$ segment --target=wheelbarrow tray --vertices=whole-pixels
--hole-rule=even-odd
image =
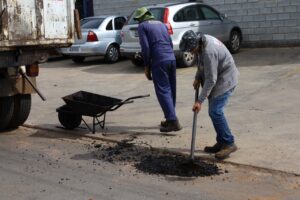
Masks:
[[[78,92],[68,95],[62,98],[65,102],[69,110],[75,113],[88,116],[95,116],[99,114],[100,113],[104,113],[111,109],[111,108],[115,106],[123,104],[123,100],[106,96],[92,93],[84,91],[78,91]]]

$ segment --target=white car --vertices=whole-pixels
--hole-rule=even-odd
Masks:
[[[227,19],[226,15],[222,14],[212,7],[206,4],[199,2],[188,2],[184,3],[170,3],[147,6],[148,10],[154,15],[156,19],[162,21],[168,27],[168,31],[171,36],[174,48],[174,52],[178,62],[178,66],[187,67],[194,65],[196,58],[194,55],[188,52],[181,52],[179,49],[179,44],[184,33],[189,30],[192,30],[197,33],[200,32],[214,36],[224,43],[232,53],[237,53],[241,47],[242,37],[242,32],[237,23],[231,20]],[[133,18],[134,18],[133,14],[129,19],[127,24],[122,29],[121,35],[122,37],[122,43],[120,49],[122,56],[130,58],[135,65],[142,65],[143,63],[139,55],[141,51],[137,32],[138,24]]]
[[[92,56],[105,56],[105,60],[109,63],[113,63],[118,61],[120,57],[120,52],[119,50],[121,41],[120,32],[126,20],[126,16],[96,16],[82,19],[81,21],[82,39],[76,39],[74,44],[70,47],[61,49],[63,55],[68,55],[76,63],[81,63],[85,61],[85,57]]]

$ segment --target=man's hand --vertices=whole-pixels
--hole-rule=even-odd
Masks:
[[[201,82],[200,80],[195,79],[193,85],[193,86],[195,90],[199,89]]]
[[[152,80],[152,75],[151,74],[150,67],[149,66],[145,66],[144,69],[145,75],[148,80]]]
[[[197,112],[197,113],[201,111],[201,104],[202,106],[201,102],[197,101],[196,101],[193,106],[192,110],[195,112]]]

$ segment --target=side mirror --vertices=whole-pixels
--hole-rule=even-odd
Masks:
[[[228,17],[227,14],[223,13],[221,13],[220,16],[221,19],[223,20],[227,18]]]

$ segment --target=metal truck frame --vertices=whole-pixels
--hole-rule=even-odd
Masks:
[[[74,12],[74,8],[75,4],[74,0],[0,0],[0,130],[14,129],[21,125],[25,122],[29,115],[31,107],[31,94],[36,92],[44,99],[45,99],[41,93],[37,88],[36,81],[38,74],[38,60],[47,54],[50,49],[70,46],[74,41],[75,31],[80,32],[79,19],[78,12]]]

